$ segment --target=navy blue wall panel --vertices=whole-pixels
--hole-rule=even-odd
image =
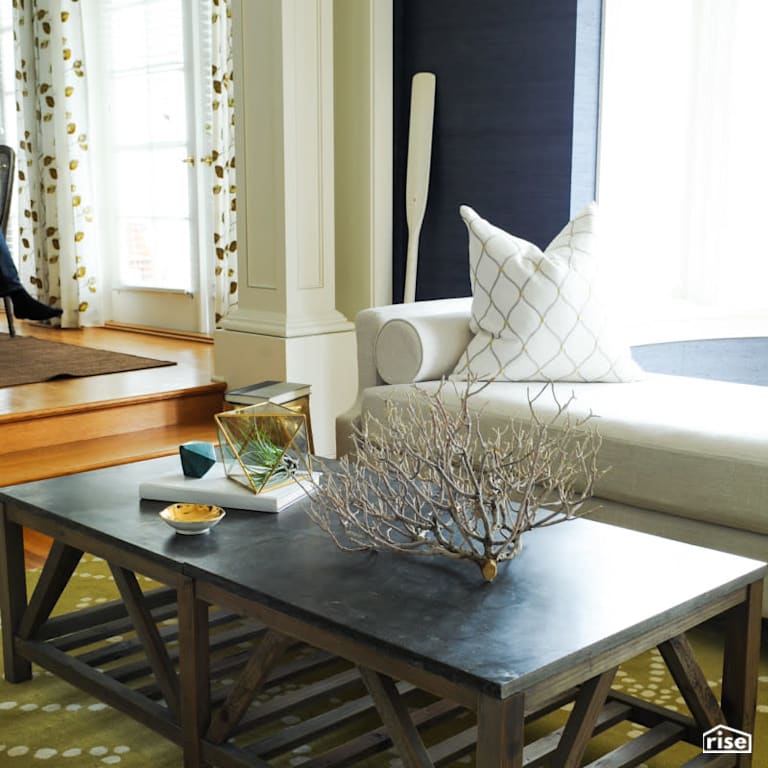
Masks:
[[[402,299],[407,238],[404,198],[411,77],[418,71],[433,71],[437,78],[431,179],[427,210],[421,236],[417,290],[417,299],[470,295],[466,231],[457,211],[460,204],[469,204],[488,220],[543,246],[549,241],[569,219],[571,209],[574,96],[578,0],[395,0],[394,61],[394,300]]]

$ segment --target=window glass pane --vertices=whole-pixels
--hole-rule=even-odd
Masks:
[[[12,4],[8,2],[0,2],[0,144],[8,145],[16,151],[18,150],[17,116],[15,102],[15,69],[14,46],[12,26]],[[18,208],[16,198],[18,186],[14,183],[13,188],[14,199],[11,204],[6,237],[12,256],[16,257],[16,242],[18,234]]]
[[[768,4],[762,0],[675,0],[614,0],[604,4],[605,16],[601,108],[599,183],[603,243],[611,264],[617,266],[630,293],[640,340],[646,324],[664,317],[716,319],[752,316],[759,333],[768,314],[765,286],[768,281],[768,263],[760,246],[755,247],[754,227],[765,208],[764,181],[768,172],[768,154],[764,149],[768,108],[762,94],[768,61],[764,37],[768,22]],[[648,40],[653,40],[653,56],[647,56]],[[702,325],[705,334],[714,326]]]
[[[185,94],[185,78],[183,70],[152,72],[139,72],[112,78],[112,95],[114,130],[114,143],[119,146],[174,142],[183,146],[186,142],[187,122]]]
[[[10,3],[0,3],[0,93],[2,97],[0,101],[0,143],[12,145],[16,132],[15,123],[16,119],[14,90],[15,76],[14,48],[12,26],[12,11]]]
[[[169,149],[136,148],[138,149],[117,152],[114,157],[116,172],[119,183],[116,189],[117,210],[123,214],[133,216],[144,216],[171,217],[189,220],[189,200],[188,183],[189,167],[180,161],[178,151]]]
[[[104,14],[103,35],[108,65],[109,134],[113,148],[110,158],[113,205],[117,219],[120,262],[118,272],[123,286],[170,289],[190,291],[192,286],[191,260],[196,257],[191,250],[190,184],[193,180],[193,168],[183,161],[192,155],[189,145],[187,70],[192,70],[185,58],[183,0],[106,0],[100,10]]]
[[[187,290],[191,288],[191,277],[189,251],[191,247],[188,224],[184,220],[131,217],[120,216],[118,220],[120,263],[120,276],[123,283],[127,285],[150,287],[160,287],[171,285]]]
[[[149,85],[148,93],[150,113],[152,117],[152,141],[157,142],[170,142],[174,141],[185,144],[187,140],[187,115],[185,93],[185,74],[183,70],[177,70],[157,73],[152,79]]]
[[[184,48],[181,0],[146,0],[140,3],[135,0],[112,0],[109,4],[109,26],[112,66],[113,71],[120,72],[146,68],[163,67],[170,63],[181,64],[184,60]]]

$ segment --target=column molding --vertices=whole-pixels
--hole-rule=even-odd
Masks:
[[[238,107],[238,178],[239,306],[221,322],[223,329],[289,337],[311,333],[343,332],[352,329],[346,317],[336,310],[335,279],[334,184],[333,0],[238,0],[233,4],[235,38],[236,96]]]
[[[239,304],[214,335],[214,375],[232,388],[271,378],[311,385],[311,414],[316,452],[331,457],[335,452],[335,418],[355,401],[356,375],[354,325],[336,308],[334,136],[334,47],[333,24],[334,0],[233,0],[235,46],[238,178]]]

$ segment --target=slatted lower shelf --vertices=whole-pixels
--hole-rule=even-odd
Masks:
[[[300,643],[289,644],[283,655],[268,671],[266,679],[231,737],[219,745],[204,740],[201,753],[210,763],[225,768],[262,767],[278,760],[284,764],[300,748],[304,768],[333,768],[337,766],[368,765],[393,745],[357,669],[343,660]],[[29,639],[16,638],[16,647],[23,655],[126,713],[175,742],[182,743],[181,727],[165,703],[161,688],[122,600],[47,620]],[[594,737],[627,720],[647,730],[643,734],[595,759],[588,768],[626,768],[639,765],[681,740],[695,745],[700,733],[691,718],[665,710],[619,692],[611,693],[597,720]],[[401,680],[396,684],[435,766],[450,766],[475,751],[477,732],[474,714],[449,701],[439,699]],[[267,629],[232,612],[211,607],[209,611],[209,668],[212,711],[216,711],[246,666],[254,648],[268,633]],[[177,675],[179,659],[177,615],[174,590],[165,588],[146,592],[143,599]],[[524,767],[539,768],[549,765],[564,729],[559,727],[531,740],[524,749]],[[575,699],[578,688],[555,697],[547,706],[526,718],[531,725]],[[722,768],[735,763],[729,756],[699,756],[688,763],[688,768]]]

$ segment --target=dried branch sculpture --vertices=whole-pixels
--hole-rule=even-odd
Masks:
[[[603,472],[597,466],[600,436],[567,414],[572,398],[563,404],[556,399],[554,388],[547,386],[528,400],[532,416],[527,424],[510,423],[503,429],[483,434],[479,427],[480,413],[470,407],[471,398],[485,387],[469,381],[451,405],[447,403],[444,382],[434,394],[415,388],[406,403],[388,406],[383,421],[370,416],[354,433],[355,454],[324,474],[323,484],[314,495],[310,516],[344,550],[371,549],[469,559],[478,565],[486,582],[495,579],[498,564],[515,556],[519,551],[523,532],[565,521],[583,514],[583,504],[592,494],[595,481]],[[536,401],[548,388],[555,399],[555,415],[543,422],[536,414]]]

